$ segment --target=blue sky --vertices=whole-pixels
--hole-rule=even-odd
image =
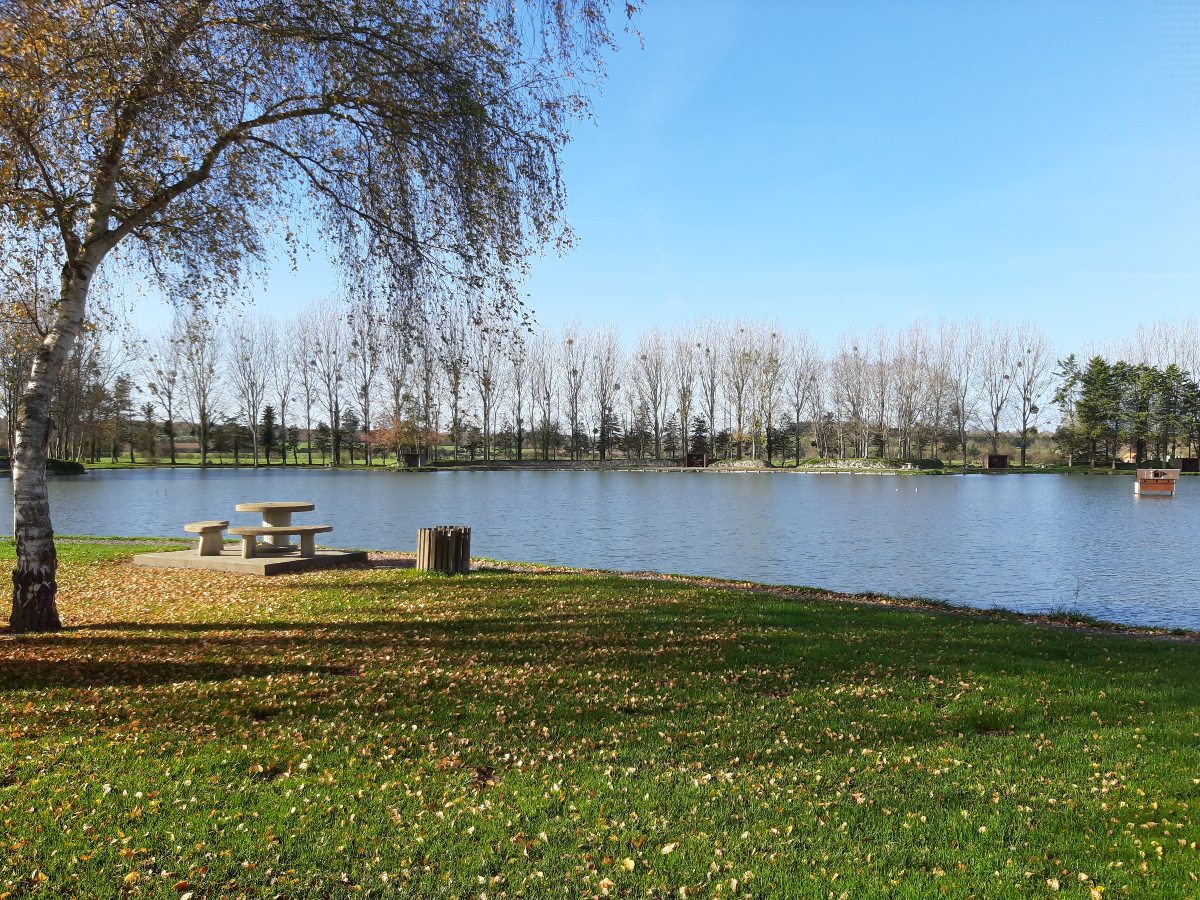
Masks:
[[[574,253],[537,260],[526,292],[539,321],[552,327],[573,316],[586,324],[614,321],[626,333],[699,315],[761,316],[808,328],[824,343],[849,327],[901,326],[916,318],[974,314],[1040,322],[1063,349],[1126,334],[1139,321],[1196,314],[1200,272],[1200,69],[1200,17],[1185,3],[748,2],[739,4],[649,0],[638,22],[645,49],[632,39],[610,60],[608,81],[597,101],[595,122],[581,125],[564,158],[570,221],[579,238]],[[258,303],[281,314],[331,289],[325,266],[312,261],[293,276],[281,266]]]

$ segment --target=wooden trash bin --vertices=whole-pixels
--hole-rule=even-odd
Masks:
[[[1139,468],[1136,473],[1135,488],[1135,496],[1174,496],[1176,483],[1180,473],[1180,469],[1145,469]]]
[[[464,574],[470,571],[470,527],[462,526],[442,526],[431,528],[422,528],[418,530],[418,544],[416,562],[416,569],[423,571],[437,571],[446,574]]]

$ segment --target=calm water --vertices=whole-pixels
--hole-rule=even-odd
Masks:
[[[295,520],[335,526],[321,541],[332,546],[413,551],[418,526],[470,524],[474,554],[501,559],[628,570],[652,570],[935,598],[1036,612],[1063,605],[1121,622],[1200,628],[1200,571],[1192,552],[1200,531],[1200,479],[1182,479],[1175,499],[1137,499],[1131,478],[1048,475],[921,477],[862,475],[500,471],[423,474],[273,470],[107,471],[50,479],[55,530],[64,534],[180,536],[187,521],[227,517],[233,524],[258,524],[256,515],[234,513],[235,502],[297,499],[316,503],[316,510]],[[11,522],[11,485],[4,493]]]

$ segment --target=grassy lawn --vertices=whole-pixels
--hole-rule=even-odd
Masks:
[[[0,639],[0,898],[49,897],[665,897],[1200,898],[1199,830],[1190,818],[1200,800],[1200,646],[1021,625],[1010,620],[777,598],[679,582],[492,571],[452,580],[398,568],[360,567],[263,579],[218,573],[135,569],[123,562],[138,546],[63,544],[60,605],[69,630],[50,637]]]

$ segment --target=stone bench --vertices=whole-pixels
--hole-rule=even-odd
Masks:
[[[186,523],[183,531],[200,535],[198,551],[197,556],[220,556],[223,548],[223,532],[229,525],[229,521],[219,520]]]
[[[287,525],[285,526],[241,526],[229,529],[230,534],[242,537],[242,558],[249,559],[257,557],[257,536],[282,536],[299,535],[301,540],[299,556],[304,557],[315,557],[315,534],[333,531],[333,527],[328,525]]]

